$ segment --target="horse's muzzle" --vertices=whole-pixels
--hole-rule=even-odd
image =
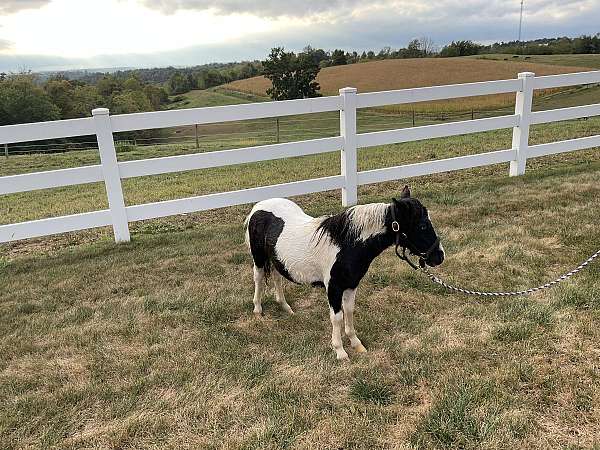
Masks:
[[[434,267],[440,265],[444,260],[445,255],[443,250],[442,250],[438,247],[437,249],[433,251],[428,254],[426,259],[422,259],[424,263],[431,267]]]

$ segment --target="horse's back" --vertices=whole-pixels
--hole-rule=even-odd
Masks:
[[[301,222],[311,221],[313,218],[305,213],[297,204],[290,200],[283,198],[272,198],[267,200],[261,201],[255,204],[250,214],[251,217],[256,211],[263,211],[271,213],[285,222],[291,224]]]

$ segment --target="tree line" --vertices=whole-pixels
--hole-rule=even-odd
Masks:
[[[600,54],[600,32],[595,35],[583,35],[574,38],[566,37],[548,38],[526,41],[516,41],[496,43],[486,46],[482,46],[479,53],[483,54],[488,53],[499,53],[529,55],[573,54]]]
[[[169,103],[168,93],[163,87],[145,82],[134,76],[123,80],[106,74],[93,85],[80,80],[70,80],[60,76],[55,76],[42,82],[36,75],[26,73],[13,75],[0,74],[0,125],[7,125],[32,122],[89,117],[92,109],[100,107],[108,107],[113,114],[130,113],[159,110]]]

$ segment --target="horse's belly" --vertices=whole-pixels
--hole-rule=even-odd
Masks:
[[[336,259],[339,248],[326,239],[318,240],[315,236],[316,226],[311,230],[301,227],[288,226],[284,228],[276,246],[277,259],[281,262],[293,281],[301,284],[328,283],[331,268]]]
[[[284,264],[290,276],[293,281],[302,284],[313,284],[319,282],[324,283],[325,275],[326,277],[327,268],[322,267],[319,261],[312,261],[308,260],[302,261],[293,261],[287,260]]]

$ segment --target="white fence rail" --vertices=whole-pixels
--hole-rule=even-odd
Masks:
[[[529,158],[596,147],[600,146],[600,135],[544,144],[529,146],[529,125],[600,115],[600,104],[582,106],[537,112],[531,112],[533,90],[581,84],[600,83],[600,70],[582,73],[537,77],[532,73],[521,73],[516,79],[358,94],[355,88],[340,89],[340,95],[310,99],[110,116],[107,109],[95,109],[91,118],[6,126],[0,127],[0,144],[89,135],[96,135],[101,161],[100,165],[0,177],[0,195],[104,181],[110,209],[0,226],[0,242],[4,242],[111,225],[117,242],[130,241],[128,222],[255,202],[275,196],[285,197],[338,189],[342,189],[342,203],[347,206],[357,203],[357,186],[366,184],[510,162],[510,176],[523,174]],[[117,162],[113,133],[118,132],[315,113],[340,111],[340,136],[279,144],[124,162]],[[337,150],[341,153],[340,175],[281,184],[139,205],[125,205],[121,179],[323,153]],[[358,108],[504,93],[516,93],[516,112],[511,115],[443,124],[358,134],[356,130],[356,113]],[[357,168],[357,152],[359,148],[494,130],[504,128],[513,128],[513,143],[511,149],[359,172]]]

